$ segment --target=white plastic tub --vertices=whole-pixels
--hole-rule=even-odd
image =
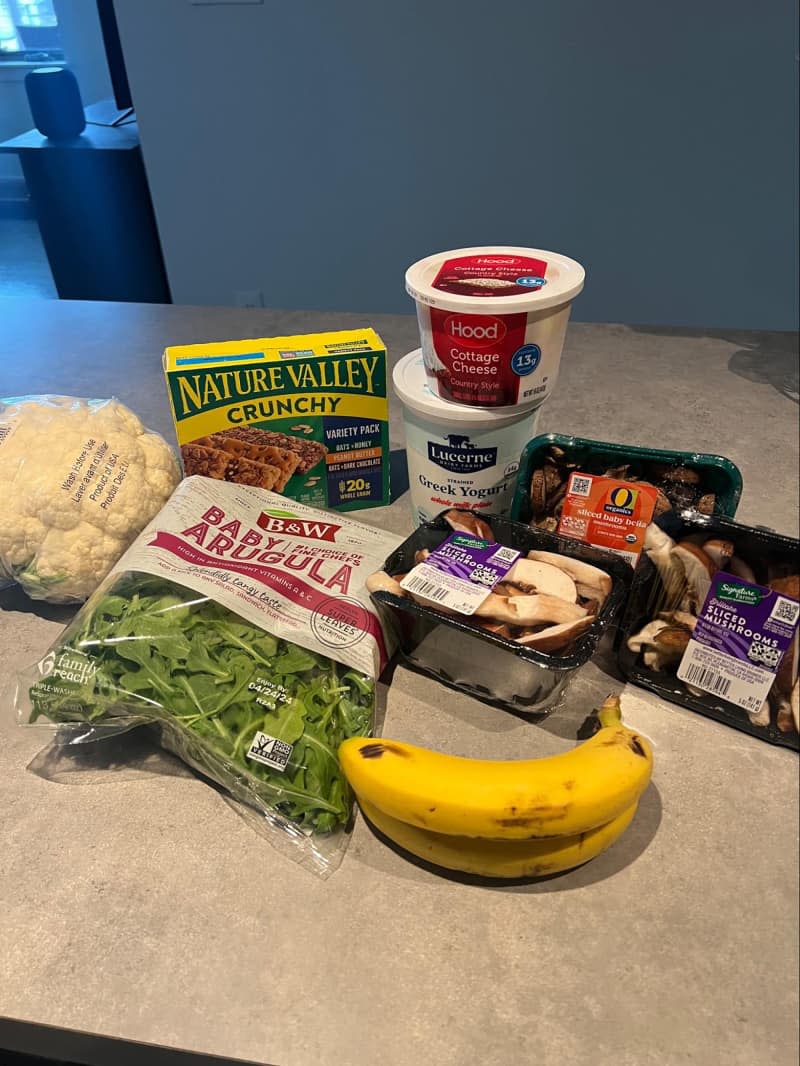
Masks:
[[[559,254],[539,249],[497,246],[458,249],[433,255],[414,263],[405,274],[406,291],[415,299],[426,371],[432,388],[443,399],[475,407],[539,406],[551,395],[556,379],[572,301],[583,288],[585,273],[580,263]]]
[[[394,389],[403,409],[410,490],[413,512],[418,523],[431,520],[444,509],[458,507],[504,515],[510,511],[521,454],[534,435],[539,412],[537,408],[477,409],[445,401],[431,391],[425,369],[421,350],[417,349],[400,360],[393,372]]]

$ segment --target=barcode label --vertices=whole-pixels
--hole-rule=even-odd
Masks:
[[[424,562],[414,567],[401,582],[401,588],[415,596],[463,615],[472,615],[491,592],[491,586],[446,572]]]
[[[762,706],[775,679],[774,673],[760,665],[740,660],[725,652],[700,643],[692,637],[689,642],[677,672],[677,678],[688,685],[717,697],[748,712],[757,712]]]
[[[437,581],[431,581],[412,574],[403,583],[403,587],[408,591],[415,592],[424,597],[440,602],[448,596],[449,590],[440,586]]]
[[[592,478],[574,474],[572,477],[568,491],[574,495],[586,497],[590,495],[592,483]]]
[[[800,615],[800,603],[782,596],[779,596],[776,600],[769,617],[770,619],[784,623],[789,626],[794,626],[797,622]]]
[[[7,423],[4,424],[0,423],[0,444],[2,444],[7,437],[11,434],[12,429],[12,425]]]
[[[683,679],[686,683],[695,685],[715,695],[727,696],[731,685],[731,680],[723,677],[712,670],[696,665],[690,665],[686,671]]]

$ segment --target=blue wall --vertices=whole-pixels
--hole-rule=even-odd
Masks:
[[[261,289],[268,307],[410,311],[403,287],[404,266],[431,251],[484,242],[528,244],[566,252],[587,266],[587,286],[574,311],[575,319],[634,323],[789,329],[797,326],[797,26],[794,0],[673,0],[561,0],[401,0],[272,0],[250,4],[117,0],[118,15],[175,302],[230,304],[238,290]]]

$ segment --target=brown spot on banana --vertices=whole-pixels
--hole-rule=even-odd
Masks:
[[[376,742],[363,745],[359,749],[359,754],[366,759],[378,758],[382,757],[384,753],[389,752],[404,758],[408,758],[409,754],[401,748],[392,744],[381,742]]]
[[[629,746],[634,753],[642,757],[646,757],[646,752],[638,737],[632,735],[629,739]]]

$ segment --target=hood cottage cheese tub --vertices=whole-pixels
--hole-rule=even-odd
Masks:
[[[417,522],[429,521],[443,510],[453,507],[490,511],[495,514],[508,514],[513,497],[521,453],[534,434],[539,412],[538,408],[479,409],[449,402],[434,393],[429,386],[422,355],[419,349],[400,359],[393,372],[394,389],[403,408],[410,490],[413,509]]]
[[[424,258],[408,268],[405,279],[407,291],[416,301],[423,355],[431,389],[443,399],[475,407],[538,406],[550,396],[556,379],[572,300],[583,288],[585,272],[579,263],[560,254],[538,249],[497,246],[457,249]]]

